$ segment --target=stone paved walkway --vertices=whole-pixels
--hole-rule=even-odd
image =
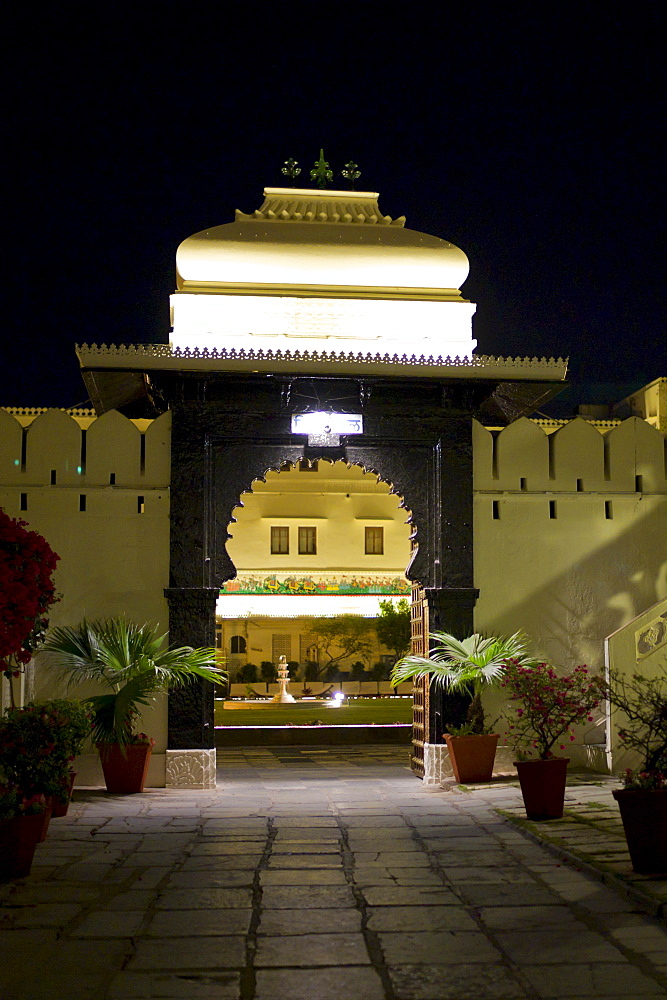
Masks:
[[[68,817],[53,821],[47,842],[39,846],[32,878],[1,887],[0,1000],[176,1000],[513,1000],[556,1000],[667,997],[667,929],[633,902],[529,840],[496,809],[516,810],[519,790],[505,783],[467,793],[426,790],[407,770],[405,748],[273,748],[219,752],[219,788],[213,792],[152,790],[141,796],[113,797],[97,790],[78,791]],[[568,791],[568,805],[575,810],[609,793],[604,787],[579,783]]]

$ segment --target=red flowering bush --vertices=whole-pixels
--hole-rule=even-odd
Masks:
[[[507,690],[510,705],[504,719],[509,723],[508,737],[519,756],[547,759],[553,756],[553,748],[557,743],[560,750],[565,749],[566,744],[560,741],[567,736],[572,742],[575,738],[572,726],[585,721],[593,722],[593,713],[605,696],[605,687],[602,677],[590,673],[586,666],[577,666],[570,674],[560,674],[548,663],[538,663],[522,666],[515,660],[507,660],[501,686]]]
[[[58,600],[52,578],[59,557],[39,533],[27,529],[27,522],[10,517],[0,509],[0,668],[8,679],[18,675],[24,665],[30,661],[34,651],[43,640],[48,624],[47,609]]]

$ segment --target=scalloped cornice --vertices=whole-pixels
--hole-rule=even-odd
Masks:
[[[47,412],[52,409],[57,409],[71,416],[90,417],[95,417],[95,410],[91,408],[73,407],[74,408],[51,407],[29,407],[1,406],[0,408],[14,416],[20,417],[31,416],[35,417]]]
[[[536,380],[563,381],[567,371],[567,359],[541,358],[504,358],[492,356],[478,356],[467,359],[427,356],[362,353],[254,350],[174,349],[169,345],[89,345],[84,343],[75,347],[82,368],[103,368],[184,370],[239,371],[259,373],[270,372],[321,372],[325,369],[330,375],[359,374],[397,375],[405,377],[468,378],[500,378],[513,381]]]
[[[313,223],[377,225],[403,227],[406,220],[404,215],[396,218],[381,214],[378,202],[379,194],[375,192],[360,192],[328,190],[281,188],[265,188],[263,205],[249,215],[237,209],[235,215],[236,221],[245,222],[259,221]]]

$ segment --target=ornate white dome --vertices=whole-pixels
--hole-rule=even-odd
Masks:
[[[404,216],[394,220],[380,213],[377,193],[302,189],[266,188],[264,205],[252,214],[236,213],[236,221],[200,232],[186,239],[177,250],[177,287],[181,292],[215,287],[261,292],[310,290],[326,296],[349,292],[401,298],[460,298],[457,293],[469,272],[468,258],[457,246],[436,237],[403,228]]]
[[[471,328],[474,305],[462,298],[459,290],[470,269],[465,254],[447,241],[404,228],[405,217],[393,219],[380,213],[377,193],[297,189],[266,188],[264,205],[250,216],[237,211],[235,221],[195,234],[184,241],[177,250],[177,291],[172,297],[172,345],[178,348],[235,351],[323,352],[469,358],[475,345]]]

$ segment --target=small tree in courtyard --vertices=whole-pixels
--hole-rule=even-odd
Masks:
[[[410,649],[411,637],[411,616],[409,602],[403,597],[396,603],[388,599],[379,601],[380,611],[380,616],[376,619],[375,626],[379,641],[388,649],[394,653],[397,659],[407,655]]]
[[[313,640],[313,644],[317,646],[320,656],[326,658],[324,662],[320,662],[318,676],[328,672],[331,667],[339,667],[347,658],[355,657],[368,660],[372,651],[372,635],[376,621],[357,615],[348,614],[330,618],[326,617],[312,619],[310,631]]]

